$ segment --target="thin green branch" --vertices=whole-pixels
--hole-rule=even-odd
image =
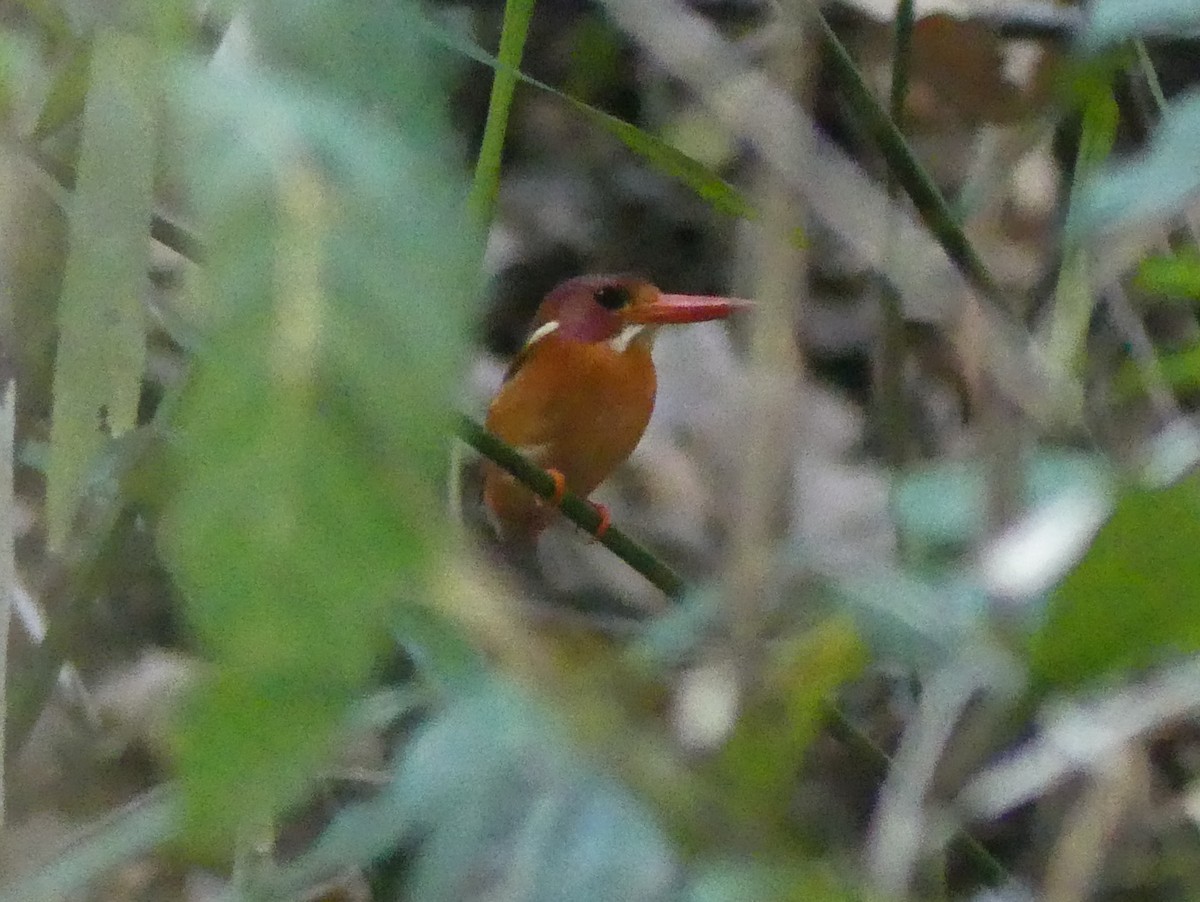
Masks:
[[[910,433],[904,389],[904,370],[907,353],[904,317],[901,300],[894,288],[885,278],[878,279],[881,302],[882,322],[877,369],[877,387],[878,407],[881,418],[886,460],[893,468],[900,469],[906,464]],[[905,106],[910,78],[912,38],[914,26],[914,0],[898,0],[894,32],[893,63],[890,99],[890,116],[902,134]],[[900,186],[894,173],[888,172],[888,196],[894,200],[899,196]],[[891,240],[894,245],[894,227]]]
[[[938,188],[913,154],[895,122],[874,98],[848,52],[822,14],[814,9],[814,17],[819,26],[817,32],[834,76],[854,112],[859,116],[878,144],[889,171],[899,183],[915,206],[924,223],[971,284],[989,299],[998,299],[999,290],[987,269],[975,251]]]
[[[540,497],[551,500],[555,493],[555,482],[547,472],[467,416],[459,416],[456,425],[456,431],[461,439],[481,454],[511,474]],[[614,526],[610,526],[598,541],[641,574],[670,598],[680,598],[686,586],[680,576],[651,552]],[[595,534],[602,520],[594,507],[584,499],[572,493],[567,493],[560,505],[563,514],[583,530]]]
[[[1133,44],[1143,79],[1160,115],[1164,112],[1167,106],[1167,100],[1153,63],[1143,40],[1135,37]]]
[[[484,134],[475,172],[470,201],[473,211],[483,221],[489,221],[499,187],[501,161],[510,108],[518,79],[516,71],[520,64],[530,22],[536,0],[507,0],[504,16],[498,56],[504,67],[496,70],[493,82]]]
[[[914,0],[898,0],[894,30],[892,75],[890,95],[890,115],[898,130],[903,132],[904,124],[904,109],[910,80],[912,39],[915,21],[914,10]]]
[[[826,702],[824,708],[827,726],[830,732],[851,754],[864,769],[872,780],[883,781],[892,765],[892,757],[832,702]],[[991,886],[1001,886],[1010,880],[1009,872],[982,843],[964,829],[960,829],[950,839],[949,846],[964,858],[974,869],[981,880]]]
[[[3,399],[0,403],[0,829],[4,825],[6,817],[5,769],[5,732],[7,713],[7,702],[8,638],[17,578],[15,559],[16,523],[17,516],[13,489],[16,392],[14,381],[8,380],[4,388]]]

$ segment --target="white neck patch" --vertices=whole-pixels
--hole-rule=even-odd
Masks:
[[[618,353],[623,353],[627,351],[635,339],[642,333],[647,331],[647,326],[644,324],[631,324],[625,326],[617,335],[610,339],[608,343],[612,349]]]
[[[559,329],[560,324],[557,320],[553,320],[544,324],[536,329],[528,338],[525,343],[523,350],[527,350],[539,341]]]

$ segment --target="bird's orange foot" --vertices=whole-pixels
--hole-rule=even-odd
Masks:
[[[557,469],[550,468],[546,471],[555,484],[554,492],[547,502],[558,508],[565,497],[567,490],[565,476]],[[606,505],[588,501],[599,516],[600,522],[592,534],[594,539],[601,540],[611,525],[611,515]]]
[[[566,482],[565,477],[562,472],[556,469],[551,468],[546,471],[553,481],[555,486],[553,494],[549,500],[549,503],[556,507],[560,506],[566,494]]]
[[[596,502],[589,502],[592,506],[600,518],[600,522],[593,533],[593,538],[598,541],[602,540],[611,525],[611,515],[607,506]]]

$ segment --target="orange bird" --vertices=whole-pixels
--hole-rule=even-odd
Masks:
[[[551,503],[542,500],[493,463],[485,462],[484,501],[502,538],[536,537],[551,521],[567,489],[585,498],[635,449],[650,419],[656,396],[656,374],[650,350],[658,327],[725,318],[745,303],[730,298],[664,294],[650,282],[634,277],[589,275],[571,279],[557,286],[543,299],[524,346],[513,362],[487,413],[486,428],[549,471],[558,488]],[[604,506],[595,505],[601,517],[597,538],[608,528],[609,516]]]

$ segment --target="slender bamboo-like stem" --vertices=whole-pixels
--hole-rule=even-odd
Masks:
[[[0,406],[0,828],[5,824],[5,731],[7,712],[7,653],[9,628],[16,577],[14,549],[16,537],[13,480],[15,425],[15,383],[8,380]]]
[[[816,30],[832,73],[852,108],[872,134],[889,170],[912,201],[927,227],[970,283],[986,297],[995,300],[999,294],[996,284],[955,218],[948,204],[929,175],[913,154],[895,122],[873,97],[847,50],[819,10],[814,12],[814,19],[818,26]]]
[[[554,496],[556,487],[553,479],[548,473],[467,416],[459,416],[456,425],[456,432],[463,441],[511,474],[540,497],[550,499]],[[651,552],[614,526],[610,526],[598,541],[641,574],[670,598],[678,598],[684,594],[685,585],[680,576]],[[601,518],[591,504],[573,493],[567,493],[560,505],[563,515],[588,533],[594,533],[600,526]]]
[[[906,355],[905,326],[900,297],[888,280],[880,278],[879,285],[882,320],[876,372],[878,408],[883,432],[886,460],[892,468],[900,469],[906,463],[909,439],[909,428],[904,388],[904,371]],[[904,110],[910,77],[912,36],[914,25],[914,0],[898,0],[894,33],[892,78],[890,96],[890,115],[898,130],[903,133]],[[889,172],[887,187],[890,199],[896,200],[900,192],[900,185],[894,173]],[[895,227],[891,231],[891,244],[895,243]]]
[[[498,193],[502,152],[512,100],[518,79],[517,69],[520,64],[530,22],[536,0],[506,0],[498,57],[505,67],[495,70],[484,134],[477,162],[471,196],[472,209],[482,221],[490,221],[492,208]]]

